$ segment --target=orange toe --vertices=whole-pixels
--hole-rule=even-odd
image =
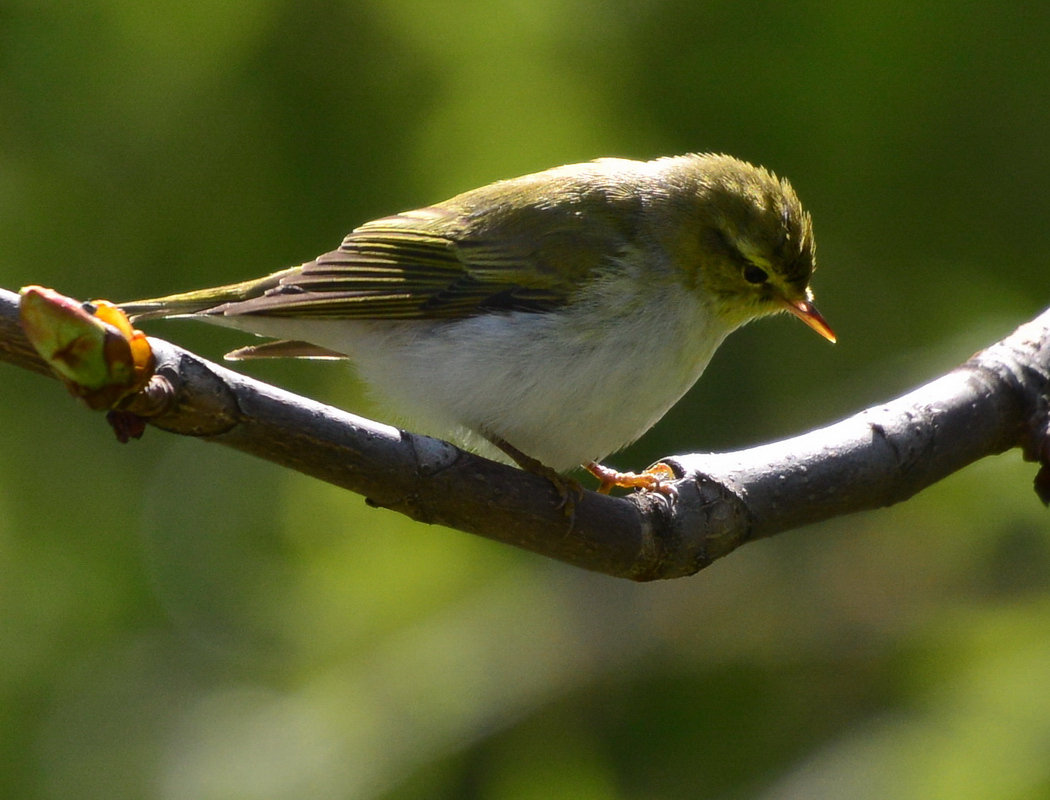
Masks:
[[[671,483],[676,476],[668,465],[661,463],[656,464],[641,473],[627,472],[619,472],[594,462],[590,462],[583,467],[601,482],[597,492],[607,494],[614,488],[637,489],[644,491],[654,491],[670,496],[675,496],[677,491]]]

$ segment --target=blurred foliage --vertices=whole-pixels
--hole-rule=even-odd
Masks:
[[[753,544],[690,580],[636,587],[363,506],[362,499],[227,451],[155,432],[127,447],[51,382],[2,366],[3,445],[0,454],[0,781],[5,796],[24,798],[475,798],[482,800],[673,798],[1037,798],[1050,796],[1050,523],[1029,487],[1033,469],[1013,453],[978,464],[901,506]],[[0,285],[45,284],[76,296],[124,299],[251,277],[330,250],[353,225],[503,177],[603,155],[642,157],[701,150],[727,151],[789,175],[814,217],[822,267],[815,282],[821,308],[841,337],[834,349],[789,319],[761,322],[731,337],[697,388],[655,430],[613,463],[636,468],[667,452],[738,447],[791,434],[889,398],[961,361],[1046,306],[1050,237],[1050,67],[1045,10],[1022,2],[785,3],[678,0],[229,0],[219,3],[125,0],[8,0],[0,9]],[[385,415],[343,367],[264,363],[253,374],[369,415]],[[244,341],[235,334],[172,321],[150,329],[213,358]]]

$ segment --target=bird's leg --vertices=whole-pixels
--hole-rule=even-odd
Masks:
[[[589,462],[583,467],[601,482],[597,492],[608,495],[613,488],[641,489],[645,491],[655,491],[673,497],[677,495],[677,491],[670,481],[676,477],[670,467],[662,463],[658,463],[640,473],[629,472],[623,473],[594,462]]]
[[[552,484],[559,496],[558,508],[562,508],[569,519],[573,521],[575,514],[575,503],[583,497],[583,487],[575,479],[562,475],[533,457],[527,455],[499,437],[493,436],[485,436],[491,443],[505,453],[523,470],[545,478]]]

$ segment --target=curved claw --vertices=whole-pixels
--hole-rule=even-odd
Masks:
[[[488,436],[489,441],[508,455],[525,471],[538,475],[547,479],[552,485],[559,497],[556,508],[562,509],[569,522],[569,533],[573,529],[575,522],[575,508],[578,501],[583,499],[584,490],[581,484],[574,479],[563,475],[534,458],[524,453],[500,438],[493,436]]]
[[[575,518],[575,507],[577,502],[583,499],[584,489],[582,485],[573,478],[561,475],[552,469],[546,470],[540,473],[550,481],[559,495],[559,501],[555,507],[563,509],[565,515],[571,519]]]

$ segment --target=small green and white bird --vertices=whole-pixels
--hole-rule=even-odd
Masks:
[[[423,429],[491,455],[502,451],[523,467],[549,475],[583,465],[599,477],[605,490],[614,485],[654,486],[659,481],[617,474],[599,465],[602,459],[632,442],[654,425],[699,378],[718,346],[731,331],[756,318],[788,310],[831,342],[835,335],[813,305],[810,284],[815,265],[811,221],[789,183],[766,170],[725,155],[693,154],[644,162],[612,158],[561,167],[481,187],[435,205],[368,222],[350,233],[339,248],[307,263],[247,282],[121,305],[134,320],[184,315],[279,340],[232,352],[232,359],[272,357],[351,358],[363,378]]]

